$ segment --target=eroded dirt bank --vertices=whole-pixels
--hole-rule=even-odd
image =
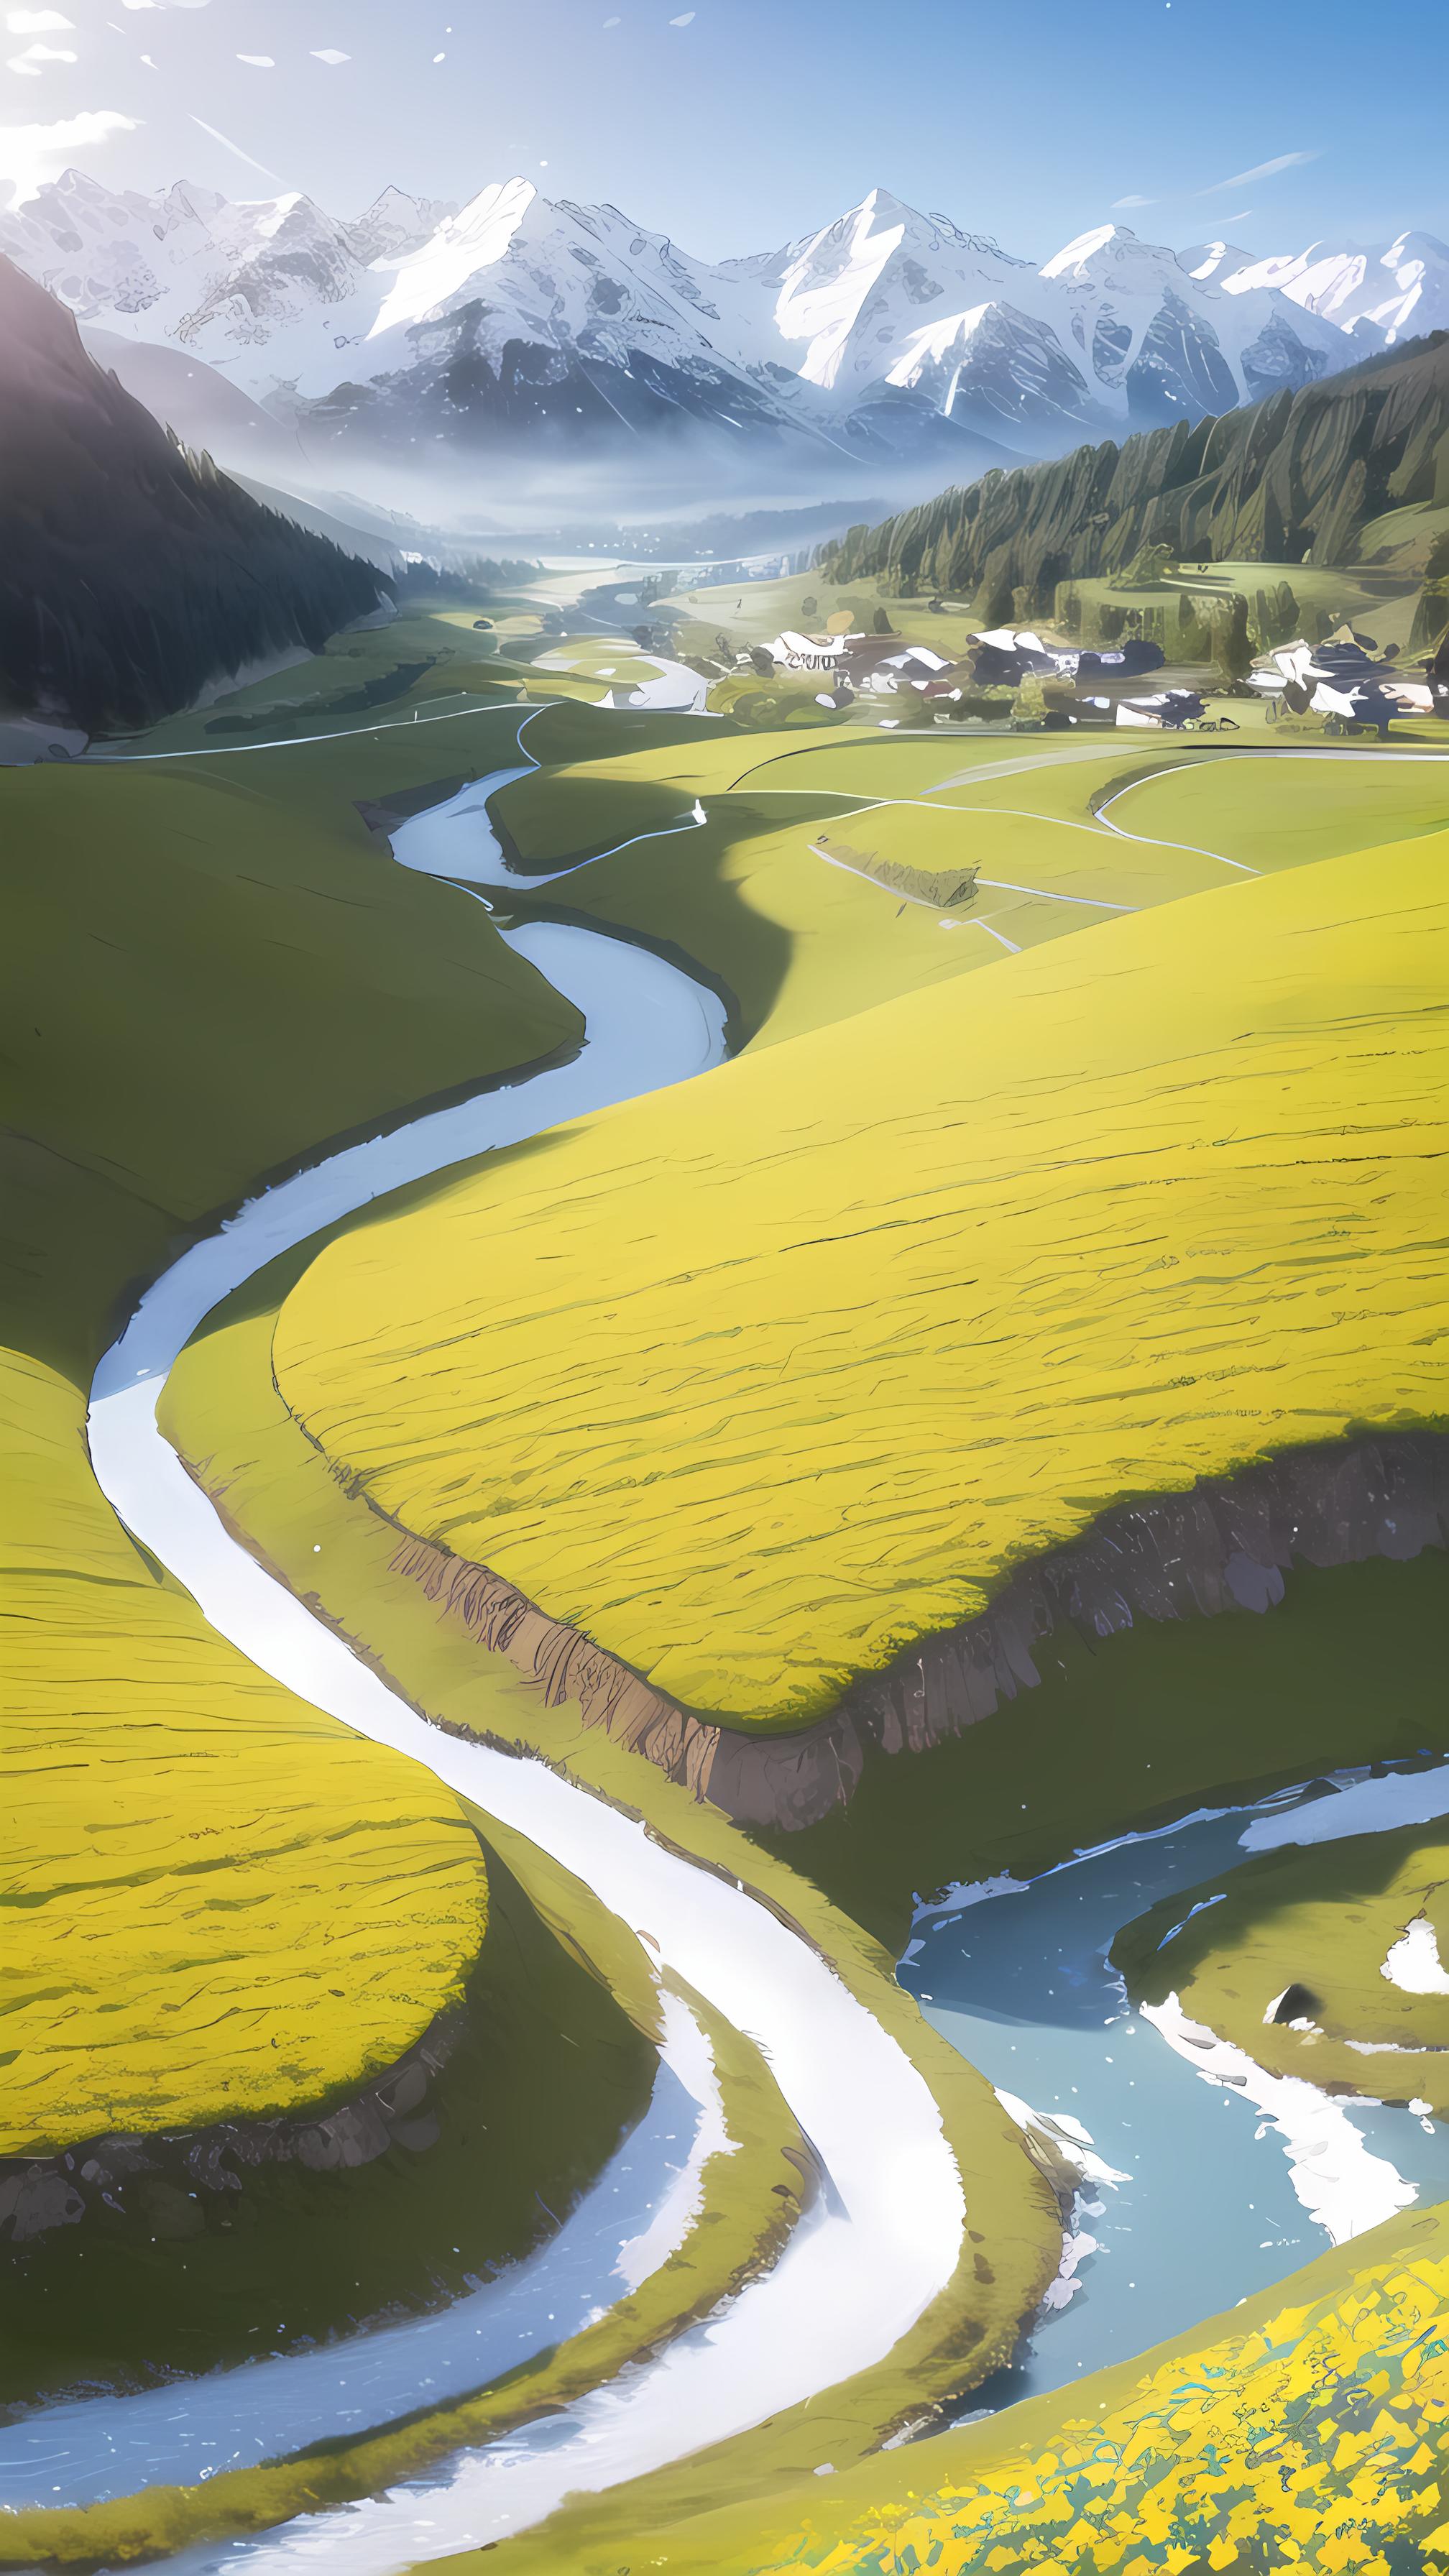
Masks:
[[[1269,1611],[1283,1596],[1285,1571],[1297,1562],[1323,1568],[1381,1557],[1408,1559],[1444,1542],[1449,1526],[1449,1436],[1422,1432],[1303,1447],[1232,1478],[1206,1480],[1189,1492],[1147,1498],[1104,1514],[1081,1540],[1014,1573],[986,1613],[927,1639],[886,1672],[859,1680],[831,1713],[807,1729],[780,1735],[747,1734],[677,1704],[581,1633],[547,1616],[500,1575],[427,1542],[404,1536],[392,1563],[489,1650],[504,1652],[543,1692],[547,1705],[577,1700],[584,1717],[740,1822],[788,1829],[808,1826],[855,1792],[871,1742],[888,1752],[920,1751],[984,1719],[1040,1679],[1033,1651],[1064,1623],[1103,1638],[1138,1621]]]
[[[462,2005],[445,2009],[398,2062],[330,2109],[267,2120],[241,2120],[170,2133],[101,2135],[53,2155],[0,2159],[0,2237],[18,2245],[104,2210],[132,2219],[151,2236],[194,2233],[197,2201],[241,2193],[248,2174],[291,2163],[316,2174],[370,2164],[396,2144],[417,2151],[435,2142],[439,2126],[430,2098],[433,2083],[454,2053],[466,2024]]]

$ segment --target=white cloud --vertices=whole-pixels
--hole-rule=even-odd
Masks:
[[[681,28],[686,27],[693,23],[696,13],[692,10],[674,17],[668,22],[671,26]]]
[[[1113,202],[1112,210],[1116,211],[1147,208],[1159,202],[1139,194],[1129,194]]]
[[[247,66],[259,68],[275,68],[275,58],[268,56],[238,53],[235,58]]]
[[[73,29],[73,22],[56,10],[48,8],[20,8],[11,8],[6,14],[6,28],[12,34],[25,34],[36,35]]]
[[[337,66],[352,60],[350,55],[334,48],[325,48],[321,49],[312,49],[312,58],[328,66]]]
[[[35,77],[41,77],[41,65],[45,62],[74,63],[79,59],[73,50],[55,48],[37,40],[15,57],[9,58],[7,68],[13,73]]]
[[[64,169],[75,150],[104,142],[114,133],[135,130],[139,121],[113,110],[86,111],[46,124],[0,127],[0,171],[12,187],[11,205],[18,205]]]
[[[1316,151],[1296,151],[1277,156],[1196,192],[1200,196],[1204,196],[1231,191],[1251,184],[1261,179],[1273,177],[1290,168],[1309,163],[1321,155]]]

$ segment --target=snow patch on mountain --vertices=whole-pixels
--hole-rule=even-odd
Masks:
[[[1222,242],[1199,244],[1181,256],[1195,280],[1212,280],[1233,295],[1281,295],[1340,330],[1377,346],[1449,327],[1449,246],[1426,232],[1405,230],[1388,243],[1364,246],[1314,242],[1303,251],[1260,258]]]
[[[487,187],[458,214],[444,222],[423,246],[402,260],[367,336],[370,340],[443,308],[479,274],[501,260],[537,192],[528,181],[517,179]]]
[[[556,436],[638,435],[682,419],[854,453],[975,436],[997,452],[1035,454],[1172,418],[1195,418],[1322,375],[1356,355],[1345,338],[1420,327],[1449,285],[1449,253],[1426,237],[1405,235],[1382,255],[1310,253],[1275,265],[1215,243],[1180,256],[1108,223],[1084,233],[1040,267],[938,214],[923,215],[883,190],[783,248],[711,265],[610,207],[546,200],[521,176],[488,185],[458,212],[389,186],[355,222],[333,217],[300,192],[238,204],[183,182],[151,198],[70,172],[0,219],[0,248],[94,328],[184,352],[287,421],[325,416],[328,435],[475,441],[547,417]]]

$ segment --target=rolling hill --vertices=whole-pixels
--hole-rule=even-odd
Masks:
[[[328,1248],[282,1306],[272,1353],[280,1393],[340,1474],[417,1541],[416,1572],[431,1585],[488,1574],[614,1659],[601,1694],[638,1674],[676,1706],[747,1727],[803,1727],[919,1641],[981,1614],[1015,1566],[1080,1537],[1113,1503],[1210,1478],[1360,1423],[1442,1414],[1446,1384],[1427,1332],[1438,1276],[1443,835],[1230,884],[1001,961],[966,1011],[944,982],[611,1113]]]

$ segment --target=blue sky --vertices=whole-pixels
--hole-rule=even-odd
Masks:
[[[878,0],[578,0],[29,0],[0,0],[8,67],[0,73],[0,180],[45,177],[72,161],[113,183],[152,188],[184,175],[242,197],[301,187],[341,214],[353,213],[389,179],[415,192],[457,199],[518,170],[549,194],[608,199],[707,258],[773,245],[825,222],[876,184],[1040,260],[1085,227],[1111,218],[1176,246],[1224,232],[1263,253],[1326,235],[1375,240],[1411,224],[1449,238],[1449,155],[1443,146],[1449,29],[1425,7],[1380,32],[1356,0]]]

